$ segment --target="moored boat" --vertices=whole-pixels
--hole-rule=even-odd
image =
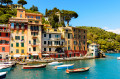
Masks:
[[[118,60],[120,60],[120,57],[117,57]]]
[[[0,72],[0,79],[4,79],[6,76],[6,72]]]
[[[50,62],[52,63],[48,63],[48,65],[52,65],[53,66],[58,65],[62,65],[64,63],[62,62]]]
[[[86,68],[82,68],[72,69],[68,69],[67,68],[66,73],[72,73],[79,72],[83,72],[88,71],[90,67],[84,67]]]
[[[27,63],[19,63],[19,65],[27,65]]]
[[[66,65],[61,65],[53,67],[56,69],[62,69],[73,68],[74,66],[74,64],[64,64]]]
[[[11,66],[0,66],[0,72],[4,72],[9,71],[11,70]]]
[[[27,66],[23,66],[23,69],[30,69],[41,68],[45,68],[47,66],[44,64],[40,64],[42,65],[35,65],[29,66],[29,65]]]

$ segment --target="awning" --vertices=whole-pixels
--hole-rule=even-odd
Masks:
[[[13,55],[13,57],[20,57],[22,55],[18,54],[14,54],[16,55]]]
[[[41,54],[44,56],[49,56],[49,54]]]
[[[31,54],[34,56],[38,56],[38,54]]]

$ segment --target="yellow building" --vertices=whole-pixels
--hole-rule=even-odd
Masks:
[[[20,57],[18,58],[23,57],[28,58],[29,56],[30,60],[32,58],[36,58],[41,57],[41,30],[42,32],[41,27],[42,27],[41,20],[42,14],[28,13],[26,13],[24,9],[17,9],[17,17],[13,18],[10,18],[9,21],[11,28],[11,37],[10,42],[11,44],[10,49],[10,53],[11,57]]]

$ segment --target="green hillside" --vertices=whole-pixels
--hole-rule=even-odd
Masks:
[[[100,49],[104,51],[104,52],[108,51],[112,51],[110,50],[115,51],[120,50],[120,35],[116,34],[115,33],[106,31],[98,27],[92,27],[82,26],[78,26],[76,27],[87,29],[87,40],[88,44],[92,43],[93,42],[98,43],[100,45]]]

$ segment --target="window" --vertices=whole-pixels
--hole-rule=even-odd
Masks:
[[[68,39],[70,39],[70,33],[68,33]]]
[[[5,51],[5,47],[2,47],[2,51]]]
[[[24,43],[21,43],[21,47],[24,47]]]
[[[22,14],[20,14],[20,18],[22,18]]]
[[[49,38],[51,38],[51,34],[49,34]]]
[[[16,43],[16,47],[19,47],[19,43]]]
[[[6,33],[6,36],[8,36],[8,33]]]
[[[68,40],[68,45],[70,45],[70,40]]]
[[[22,23],[21,25],[23,28],[24,24],[24,23]]]
[[[1,37],[1,32],[0,35]]]
[[[46,37],[46,34],[44,34],[44,37]]]
[[[33,47],[33,51],[36,51],[36,47]]]
[[[51,51],[51,48],[49,48],[49,51]]]
[[[11,23],[11,28],[14,28],[14,23]]]
[[[30,17],[33,18],[33,16]]]
[[[31,41],[29,41],[29,44],[31,44]]]
[[[29,51],[31,51],[31,48],[29,48]]]
[[[46,41],[44,41],[44,44],[46,44]]]
[[[83,43],[85,46],[85,41]]]
[[[74,50],[76,50],[76,47],[74,45]]]
[[[16,53],[19,53],[19,49],[16,49]]]
[[[81,42],[79,40],[79,45],[81,45]]]
[[[85,31],[84,32],[85,34]]]
[[[19,23],[16,23],[16,26],[19,26]]]
[[[84,38],[85,40],[85,35]]]
[[[68,50],[70,50],[70,47],[68,47]]]
[[[40,19],[40,16],[36,16],[36,19]]]
[[[11,44],[11,47],[13,47],[13,44]]]
[[[85,46],[84,49],[85,51]]]
[[[59,38],[59,35],[55,35],[55,38]]]
[[[24,11],[20,11],[18,12],[22,12]],[[20,7],[19,5],[18,7]],[[15,6],[14,5],[14,7],[15,7]]]
[[[22,40],[24,40],[24,36],[22,36]]]
[[[13,51],[10,52],[13,53]]]
[[[81,48],[82,47],[79,47],[79,51]]]
[[[17,40],[20,40],[20,36],[15,36],[16,41]]]
[[[78,42],[74,41],[74,45],[78,44],[76,43]]]
[[[24,49],[23,50],[22,48],[21,53],[24,53]]]
[[[46,48],[44,48],[44,51],[46,51]]]
[[[26,17],[29,18],[29,16]]]

